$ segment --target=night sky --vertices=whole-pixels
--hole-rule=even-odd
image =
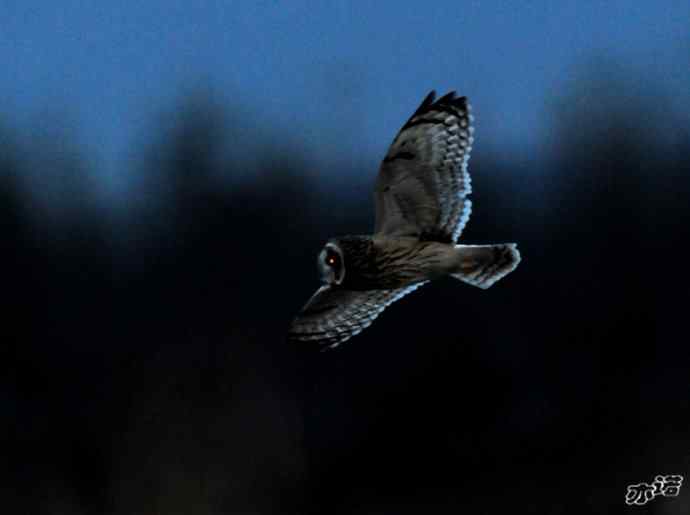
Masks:
[[[636,84],[602,97],[631,101],[633,92],[651,100],[660,93],[670,97],[676,109],[690,110],[690,81],[688,73],[690,5],[685,2],[598,1],[594,2],[431,2],[340,2],[211,1],[85,2],[70,0],[57,3],[5,1],[0,8],[0,55],[5,79],[0,82],[0,115],[29,132],[46,133],[45,119],[53,130],[65,131],[80,142],[88,158],[97,161],[97,176],[106,192],[125,194],[132,185],[131,157],[138,145],[154,136],[156,116],[174,107],[184,95],[199,91],[211,92],[218,102],[247,116],[247,127],[281,131],[290,145],[302,145],[321,168],[362,154],[369,159],[359,173],[367,177],[413,103],[431,89],[457,89],[470,97],[481,115],[479,129],[484,144],[506,145],[531,153],[542,149],[550,129],[549,108],[573,87],[582,69],[593,69],[593,73],[626,73],[647,78],[661,92]]]

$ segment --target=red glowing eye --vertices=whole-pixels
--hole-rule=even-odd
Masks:
[[[331,252],[329,252],[326,257],[326,263],[330,266],[337,266],[339,261],[339,256]]]

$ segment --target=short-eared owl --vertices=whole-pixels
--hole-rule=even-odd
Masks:
[[[516,268],[521,258],[515,244],[477,245],[460,245],[456,243],[469,218],[471,210],[471,180],[466,168],[473,140],[472,116],[466,97],[458,97],[452,92],[436,100],[433,90],[398,133],[382,162],[375,188],[376,217],[374,235],[332,237],[318,255],[318,264],[323,284],[303,308],[291,325],[289,336],[291,340],[314,342],[329,347],[335,347],[365,329],[389,305],[428,281],[448,275],[480,288],[487,288]]]

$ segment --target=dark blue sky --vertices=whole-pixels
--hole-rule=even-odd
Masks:
[[[401,123],[429,89],[454,89],[471,97],[478,119],[478,137],[487,144],[536,149],[549,126],[548,111],[594,61],[602,74],[608,66],[618,67],[655,85],[650,94],[666,93],[682,112],[690,112],[690,1],[514,2],[510,1],[365,2],[188,1],[110,2],[30,2],[5,0],[0,8],[0,60],[3,64],[0,110],[5,125],[30,131],[57,121],[94,159],[108,189],[126,184],[130,156],[147,140],[160,114],[174,108],[187,92],[209,89],[232,112],[242,113],[249,129],[276,127],[285,137],[285,143],[307,149],[320,167],[356,154],[378,159]]]

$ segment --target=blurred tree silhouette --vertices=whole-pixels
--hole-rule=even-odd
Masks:
[[[465,237],[468,242],[515,240],[520,244],[525,262],[506,282],[484,293],[444,280],[397,304],[346,349],[324,354],[286,346],[283,335],[289,320],[317,286],[313,259],[325,237],[368,229],[371,211],[328,178],[349,176],[336,162],[321,184],[314,184],[308,159],[299,152],[288,153],[270,134],[252,168],[232,151],[244,120],[197,96],[161,122],[160,137],[146,148],[126,217],[112,218],[90,198],[89,173],[68,142],[32,149],[31,160],[8,131],[0,132],[0,186],[8,308],[2,398],[8,423],[1,425],[4,500],[28,513],[394,513],[526,510],[553,513],[621,506],[626,484],[645,480],[650,474],[687,469],[687,366],[682,310],[687,304],[679,240],[686,228],[690,139],[678,116],[639,101],[613,102],[614,93],[597,103],[601,91],[624,92],[624,84],[584,81],[555,108],[552,153],[526,175],[515,165],[486,156],[472,161],[476,209]],[[67,211],[38,210],[22,178],[49,168],[59,169],[58,203],[69,198]],[[673,138],[659,137],[660,128],[673,126]]]

